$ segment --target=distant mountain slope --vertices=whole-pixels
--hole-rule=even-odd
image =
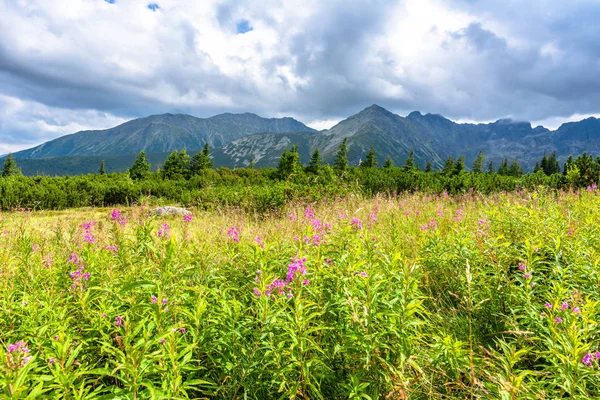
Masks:
[[[199,149],[207,142],[212,146],[213,160],[216,166],[245,167],[252,157],[257,166],[276,166],[284,149],[298,145],[302,163],[308,163],[311,153],[318,148],[326,162],[332,163],[342,141],[346,138],[349,146],[348,158],[351,165],[358,165],[365,157],[371,147],[375,148],[380,165],[389,155],[396,165],[403,165],[410,151],[414,149],[417,162],[422,168],[428,160],[438,169],[448,156],[457,157],[464,153],[468,167],[481,150],[497,167],[504,156],[512,160],[517,157],[525,168],[530,169],[546,153],[556,151],[561,162],[571,155],[576,156],[584,152],[600,155],[600,119],[593,118],[563,124],[554,132],[540,126],[532,127],[530,123],[503,119],[491,123],[473,124],[456,123],[438,114],[422,114],[416,111],[403,118],[375,104],[340,122],[330,129],[318,132],[291,118],[267,119],[251,114],[223,114],[205,119],[184,115],[166,114],[137,119],[108,130],[79,132],[15,154],[24,171],[52,174],[59,173],[96,172],[100,159],[105,159],[109,170],[122,171],[128,167],[139,151],[143,149],[150,153],[154,166],[163,162],[169,152],[176,149]]]
[[[150,153],[159,153],[186,148],[200,148],[207,142],[213,147],[218,147],[241,137],[260,132],[316,132],[293,118],[268,119],[252,114],[223,114],[204,119],[182,114],[171,114],[155,115],[130,121],[110,129],[95,131],[84,131],[61,137],[33,148],[13,154],[17,158],[39,158],[72,155],[109,155],[138,153],[143,150]]]

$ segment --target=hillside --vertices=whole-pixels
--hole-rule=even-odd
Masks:
[[[414,149],[417,163],[422,167],[430,160],[435,168],[439,168],[448,156],[457,157],[463,153],[469,166],[481,150],[497,166],[504,157],[511,159],[518,158],[526,169],[530,169],[546,153],[556,151],[561,162],[571,155],[578,155],[584,152],[600,155],[600,120],[593,118],[563,124],[553,132],[541,126],[533,127],[530,123],[503,119],[490,123],[472,124],[454,122],[438,114],[422,114],[416,111],[403,118],[375,104],[340,122],[330,129],[318,132],[293,118],[268,119],[252,114],[223,114],[204,119],[183,115],[164,114],[134,120],[107,130],[78,132],[14,154],[25,174],[69,174],[95,172],[101,160],[105,160],[108,171],[124,171],[142,149],[146,151],[156,169],[172,150],[187,148],[191,154],[208,142],[212,149],[215,166],[244,167],[253,158],[258,167],[276,165],[285,148],[298,145],[302,163],[307,163],[312,152],[318,148],[326,162],[332,163],[343,139],[347,139],[349,148],[348,157],[351,165],[358,165],[371,147],[375,148],[380,164],[389,156],[396,165],[403,165],[409,152]]]
[[[218,147],[241,137],[260,132],[314,132],[314,130],[291,118],[268,119],[247,113],[245,114],[223,114],[204,119],[182,114],[169,114],[155,115],[130,121],[110,129],[94,131],[84,131],[61,137],[30,149],[15,153],[15,158],[40,158],[75,155],[110,155],[138,153],[143,150],[149,153],[159,153],[168,152],[178,149],[198,149],[208,142],[211,147]]]

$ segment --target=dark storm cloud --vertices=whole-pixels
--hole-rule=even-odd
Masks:
[[[489,0],[469,1],[430,0],[327,2],[284,2],[269,0],[261,3],[224,1],[213,5],[195,2],[158,3],[159,9],[149,10],[145,1],[90,2],[75,0],[67,6],[58,1],[0,2],[0,97],[0,149],[38,142],[67,133],[69,129],[107,127],[124,119],[162,112],[185,112],[204,117],[221,112],[253,112],[266,116],[293,115],[305,121],[341,119],[375,102],[400,114],[415,110],[438,113],[454,119],[491,120],[503,117],[536,121],[579,114],[600,114],[600,79],[596,78],[600,62],[600,23],[600,4],[592,1],[558,2],[538,0],[497,2]]]

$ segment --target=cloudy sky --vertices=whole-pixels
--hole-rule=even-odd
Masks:
[[[253,112],[266,117],[292,116],[320,130],[374,103],[404,116],[413,110],[437,113],[458,121],[489,121],[509,117],[555,128],[562,122],[600,114],[600,2],[596,0],[400,0],[396,1],[272,0],[241,1],[183,0],[0,0],[0,153],[27,148],[53,138],[80,130],[107,128],[136,117],[165,112],[181,112],[203,117],[223,112]]]

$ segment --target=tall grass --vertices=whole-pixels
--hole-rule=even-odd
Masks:
[[[532,399],[600,397],[600,332],[597,325],[600,314],[600,199],[598,191],[552,193],[539,191],[482,196],[474,193],[459,197],[420,194],[366,199],[351,196],[342,201],[288,206],[280,213],[265,217],[230,209],[195,212],[191,219],[149,217],[143,207],[120,209],[84,209],[65,212],[3,213],[0,222],[0,358],[2,398],[200,398],[245,399],[295,398],[326,399]]]

